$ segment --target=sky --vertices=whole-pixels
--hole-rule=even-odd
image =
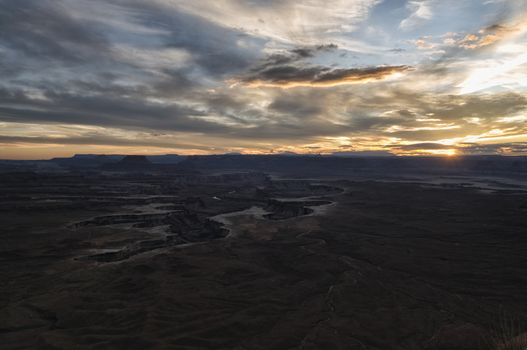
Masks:
[[[298,153],[367,152],[402,155],[527,154],[527,0],[513,0],[165,0],[0,0],[0,159],[45,159],[82,153],[143,154]]]

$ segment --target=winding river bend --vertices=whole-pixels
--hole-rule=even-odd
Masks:
[[[234,229],[234,224],[231,219],[237,217],[247,215],[252,216],[256,220],[266,220],[264,216],[272,213],[259,206],[253,206],[253,207],[243,210],[227,213],[217,215],[209,218],[209,219],[219,223],[223,225],[229,232],[226,238],[231,238],[237,235]]]
[[[299,208],[303,209],[302,213],[286,218],[272,218],[277,212],[261,206],[256,206],[243,210],[221,214],[208,218],[211,220],[222,224],[230,233],[225,238],[231,238],[236,237],[238,233],[235,229],[235,224],[232,219],[243,216],[249,216],[254,220],[286,220],[298,217],[320,215],[324,214],[330,207],[336,204],[336,202],[323,199],[325,196],[308,196],[310,197],[290,198],[274,198],[270,201],[280,204],[298,204]]]

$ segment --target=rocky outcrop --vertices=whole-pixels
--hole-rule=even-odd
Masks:
[[[124,224],[134,224],[138,227],[149,227],[163,225],[168,220],[171,215],[174,215],[175,212],[171,212],[169,213],[141,214],[126,214],[102,216],[96,217],[92,219],[72,224],[71,228],[77,229],[82,227],[91,226],[104,226]]]
[[[313,184],[309,181],[305,180],[281,180],[279,181],[273,181],[271,185],[267,189],[270,193],[278,194],[282,197],[302,197],[319,196],[337,194],[343,191],[341,189],[336,187],[325,185]]]
[[[140,214],[125,214],[102,216],[97,217],[84,221],[72,224],[70,227],[76,229],[91,226],[108,226],[126,224],[130,224],[134,227],[139,228],[145,228],[165,225],[169,225],[169,231],[180,236],[186,241],[192,242],[197,241],[218,238],[226,235],[226,231],[217,223],[210,220],[191,211],[184,209],[164,213]]]
[[[313,209],[308,208],[304,206],[304,202],[285,202],[277,200],[269,200],[265,209],[266,210],[272,213],[264,215],[264,217],[270,219],[275,220],[279,220],[291,218],[306,215],[312,213]]]
[[[120,261],[145,252],[162,248],[183,244],[201,242],[225,237],[229,232],[221,224],[186,210],[181,210],[172,212],[159,214],[117,215],[99,217],[83,222],[75,224],[77,228],[88,226],[106,226],[127,223],[131,223],[133,227],[140,228],[152,227],[164,225],[169,225],[168,233],[161,238],[150,240],[143,240],[127,244],[124,248],[114,251],[100,253],[82,257],[81,259],[93,260],[99,262],[107,262]]]
[[[206,207],[205,202],[199,197],[187,197],[184,201],[184,205],[188,208],[194,210],[202,209]]]
[[[143,166],[152,164],[147,158],[146,156],[142,155],[126,155],[122,160],[118,162],[118,164],[125,165]]]

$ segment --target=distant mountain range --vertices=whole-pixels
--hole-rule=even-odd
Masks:
[[[368,152],[366,153],[343,152],[330,155],[304,155],[291,153],[270,155],[247,155],[237,154],[190,156],[182,156],[174,154],[149,156],[139,155],[132,156],[114,155],[81,154],[68,158],[56,158],[46,161],[0,161],[0,171],[109,171],[182,173],[211,172],[250,171],[294,175],[303,175],[346,176],[350,175],[367,176],[386,176],[408,174],[438,174],[459,175],[463,174],[513,176],[527,176],[527,157],[497,156],[420,157],[399,157],[383,153]]]
[[[60,164],[69,165],[87,166],[100,165],[107,163],[115,163],[120,161],[127,157],[126,155],[117,155],[83,154],[77,154],[72,157],[66,158],[54,158],[49,161]],[[176,164],[186,159],[186,156],[182,156],[175,154],[169,154],[165,155],[157,155],[143,156],[150,162],[156,164]]]

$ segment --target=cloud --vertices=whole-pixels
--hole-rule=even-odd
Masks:
[[[184,144],[177,142],[164,141],[159,141],[159,138],[128,138],[114,137],[102,135],[67,137],[58,137],[18,136],[0,135],[0,144],[36,144],[59,145],[93,145],[116,146],[150,147],[162,148],[185,149],[197,149],[210,150],[213,148],[200,145]]]
[[[149,80],[159,80],[167,71],[184,73],[195,81],[205,81],[204,74],[209,80],[247,68],[252,62],[264,56],[259,52],[264,40],[249,36],[239,29],[222,27],[202,17],[186,13],[162,3],[118,0],[106,1],[94,0],[89,3],[66,0],[61,1],[41,0],[22,0],[14,2],[9,2],[0,8],[0,72],[19,81],[24,78],[24,84],[45,80],[67,80],[74,79],[97,80],[102,75],[112,74],[116,79],[127,80],[128,85]]]
[[[249,87],[276,87],[283,88],[306,87],[330,87],[342,85],[364,83],[381,80],[398,73],[402,73],[412,68],[407,66],[384,66],[360,68],[337,68],[311,64],[307,60],[316,58],[321,54],[335,52],[339,47],[334,44],[296,47],[286,51],[281,51],[270,54],[242,76],[228,80],[232,87],[239,83]]]
[[[325,45],[305,46],[300,46],[294,47],[288,50],[281,50],[270,54],[265,57],[259,64],[259,68],[252,68],[256,70],[276,66],[295,63],[300,62],[304,60],[312,58],[321,53],[333,52],[337,50],[338,46],[334,44],[323,44]]]
[[[457,155],[459,151],[457,146],[450,145],[446,145],[438,143],[412,143],[414,144],[396,145],[391,145],[385,146],[392,152],[398,155],[403,155],[407,156],[412,155],[441,155],[452,156]]]
[[[362,0],[348,1],[344,0],[308,1],[284,0],[280,1],[270,0],[253,0],[249,1],[229,0],[222,1],[220,7],[215,0],[191,1],[177,0],[168,2],[173,6],[195,15],[210,19],[221,26],[228,28],[244,28],[244,31],[252,35],[278,42],[294,45],[311,45],[324,41],[329,37],[333,37],[337,33],[347,33],[355,30],[359,24],[367,18],[372,8],[382,1],[379,0]]]
[[[177,103],[163,104],[132,98],[138,93],[133,89],[120,86],[121,90],[116,88],[111,94],[96,94],[92,91],[89,95],[74,94],[49,90],[41,90],[42,95],[36,98],[21,90],[0,90],[0,120],[12,122],[18,121],[27,122],[77,124],[108,126],[126,126],[132,128],[141,128],[195,131],[204,131],[215,128],[220,130],[221,126],[212,123],[191,119],[190,116],[198,116],[204,114],[199,111]]]
[[[408,10],[412,13],[406,18],[401,21],[399,27],[404,30],[409,30],[413,29],[417,26],[429,20],[433,17],[433,11],[432,9],[434,0],[415,0],[407,2],[407,6]]]
[[[398,145],[391,147],[406,151],[423,150],[433,150],[450,149],[453,147],[452,146],[440,144],[438,143],[414,143],[416,144]]]
[[[407,66],[386,66],[363,68],[333,68],[317,66],[277,65],[258,69],[240,80],[245,85],[251,87],[276,87],[283,88],[306,87],[330,87],[342,85],[366,83],[381,80],[391,76],[397,73],[403,73],[411,68]]]
[[[478,9],[464,12],[462,22],[456,13],[446,12],[455,1],[410,1],[407,16],[398,8],[404,5],[372,0],[347,1],[237,0],[214,1],[152,0],[21,0],[7,2],[0,9],[0,126],[4,148],[10,145],[18,149],[27,144],[44,148],[50,142],[60,142],[64,145],[135,148],[146,147],[181,149],[185,152],[254,151],[279,150],[301,152],[306,150],[331,151],[352,143],[354,150],[382,149],[387,145],[446,145],[494,143],[503,144],[527,141],[525,122],[527,70],[521,59],[526,47],[521,17],[526,8],[504,11],[500,18],[495,18],[496,6],[513,8],[514,2],[483,5],[475,0],[469,0],[455,9]],[[486,90],[462,89],[465,81]]]
[[[527,155],[527,142],[514,142],[510,143],[485,144],[471,143],[462,143],[458,145],[448,145],[437,143],[418,143],[403,145],[391,145],[387,146],[392,152],[404,155],[433,153],[437,154],[452,155],[496,155],[519,156]]]
[[[3,3],[0,9],[0,43],[7,48],[34,59],[43,60],[59,60],[65,63],[84,62],[93,58],[108,48],[108,43],[102,32],[91,26],[88,22],[73,16],[58,1],[42,0],[22,0]]]
[[[511,26],[500,24],[495,24],[480,30],[477,34],[468,34],[463,38],[455,43],[463,48],[472,50],[477,49],[483,48],[490,45],[494,44],[508,37],[517,33],[521,30],[520,25],[511,25]]]
[[[509,143],[487,144],[479,144],[469,143],[461,144],[459,147],[460,152],[467,155],[492,155],[499,154],[497,155],[522,156],[527,156],[527,141],[522,143]]]

